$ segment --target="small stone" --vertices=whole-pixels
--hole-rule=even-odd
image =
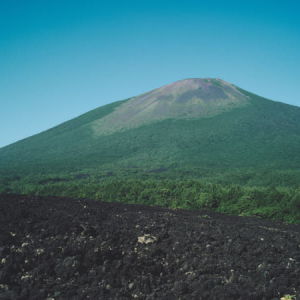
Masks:
[[[40,255],[45,252],[45,250],[41,248],[40,249],[36,249],[36,254],[39,255]]]
[[[145,234],[144,236],[138,237],[138,243],[145,244],[147,244],[152,243],[157,241],[157,238],[153,236],[148,235],[150,234]]]
[[[128,286],[129,289],[132,290],[134,286],[134,283],[130,283]]]

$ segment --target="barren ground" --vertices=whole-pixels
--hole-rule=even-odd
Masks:
[[[289,225],[256,218],[236,217],[201,211],[176,211],[154,207],[130,205],[63,198],[14,195],[0,195],[0,299],[53,299],[57,300],[110,299],[120,300],[131,299],[164,299],[168,300],[191,299],[237,299],[246,300],[279,299],[287,294],[294,295],[300,300],[300,225]]]

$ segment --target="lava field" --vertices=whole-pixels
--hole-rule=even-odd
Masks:
[[[175,300],[192,299],[208,299],[275,300],[290,296],[300,300],[300,225],[292,225],[251,217],[238,217],[204,211],[196,211],[172,210],[154,207],[103,202],[93,200],[15,195],[0,195],[0,299],[72,300],[97,299],[117,300],[134,299],[152,300],[157,299]]]

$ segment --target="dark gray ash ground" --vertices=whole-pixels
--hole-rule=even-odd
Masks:
[[[0,299],[37,299],[73,300],[86,299],[112,299],[116,300],[135,299],[151,300],[160,299],[172,300],[187,299],[227,299],[258,300],[279,299],[287,294],[300,298],[300,226],[283,224],[256,218],[234,217],[201,211],[176,211],[152,207],[50,197],[35,197],[16,195],[0,195]]]

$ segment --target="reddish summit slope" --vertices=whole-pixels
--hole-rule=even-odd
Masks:
[[[184,79],[164,86],[132,98],[128,101],[120,106],[112,113],[94,122],[93,127],[96,135],[112,133],[119,130],[124,130],[167,119],[191,119],[195,118],[208,117],[219,114],[225,111],[229,111],[235,107],[243,106],[248,103],[248,98],[243,94],[233,85],[220,79],[212,79],[208,78],[204,79],[197,78],[193,79]]]

